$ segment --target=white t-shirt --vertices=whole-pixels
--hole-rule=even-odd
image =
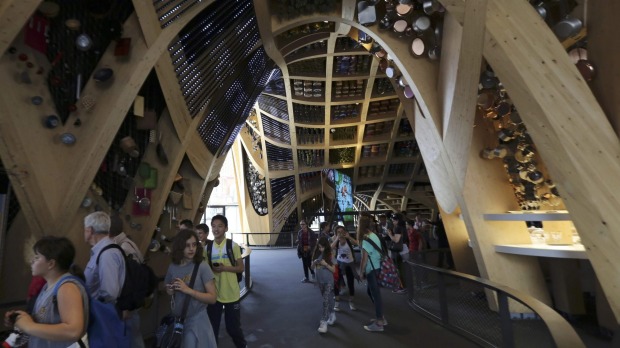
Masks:
[[[339,240],[338,239],[337,250],[337,256],[336,258],[337,262],[346,263],[350,263],[354,262],[353,252],[346,241],[343,243]]]

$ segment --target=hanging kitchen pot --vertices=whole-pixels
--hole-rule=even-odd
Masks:
[[[502,99],[496,103],[495,110],[496,114],[495,119],[499,119],[510,114],[512,108],[510,103],[508,99]]]
[[[570,51],[569,50],[569,55],[578,69],[585,81],[592,81],[596,74],[596,70],[592,64],[588,59],[588,51],[584,48],[576,48]]]
[[[405,86],[403,91],[404,95],[407,99],[412,99],[414,97],[414,93],[410,86],[406,85],[408,86]]]
[[[373,1],[360,1],[357,3],[358,13],[358,20],[359,24],[366,26],[373,25],[376,21],[376,10]]]
[[[518,146],[518,149],[515,154],[515,159],[520,163],[530,163],[535,154],[529,147],[530,146],[521,147],[523,146]]]
[[[535,184],[539,184],[543,182],[544,182],[544,178],[543,174],[539,171],[536,170],[531,172],[527,175],[528,181],[529,181]]]
[[[492,71],[486,70],[481,74],[480,81],[480,85],[485,89],[492,89],[496,88],[499,82],[498,78],[495,75]]]
[[[431,15],[439,10],[440,10],[441,6],[436,0],[427,0],[423,2],[423,9],[425,14],[430,15]]]
[[[428,50],[428,55],[429,59],[434,60],[438,60],[440,55],[440,52],[441,50],[439,46],[435,46]]]
[[[380,20],[379,24],[379,28],[383,30],[386,30],[391,28],[393,24],[392,25],[392,21],[387,14]]]
[[[67,145],[71,145],[75,144],[76,140],[76,136],[71,133],[64,133],[60,135],[60,140],[63,144]]]
[[[507,146],[503,145],[501,145],[493,149],[493,155],[497,158],[498,158],[502,159],[507,156],[510,152]]]
[[[43,102],[43,98],[40,96],[33,96],[31,99],[31,103],[36,106],[38,106],[42,104]]]
[[[151,205],[150,199],[147,197],[142,197],[139,201],[138,203],[141,209],[145,211],[147,211],[150,207],[150,203]]]
[[[373,41],[372,37],[364,32],[362,31],[358,31],[358,41],[362,44],[371,44]]]
[[[424,41],[420,38],[418,37],[413,40],[410,46],[410,51],[413,56],[417,58],[421,57],[425,54],[426,50],[426,45]]]
[[[146,216],[150,215],[150,211],[151,201],[150,197],[151,195],[151,190],[144,188],[134,188],[134,194],[135,196],[133,205],[132,210],[133,215],[142,216]]]
[[[397,37],[403,37],[405,34],[408,24],[406,20],[402,19],[395,21],[393,27],[394,32],[399,36]]]
[[[132,157],[135,158],[139,157],[140,153],[137,144],[136,144],[134,139],[130,136],[126,136],[120,140],[119,144],[122,151],[128,154]]]
[[[76,47],[81,51],[87,51],[91,49],[93,45],[93,43],[92,39],[89,35],[85,34],[80,34],[76,39]]]
[[[547,11],[544,5],[544,2],[541,1],[540,3],[535,6],[535,9],[542,18],[542,19],[546,19],[547,15]]]
[[[431,25],[431,23],[430,18],[424,15],[421,15],[414,19],[411,26],[412,26],[413,30],[419,33],[421,33],[429,29]]]
[[[380,58],[379,67],[380,69],[385,72],[389,65],[388,60],[384,58],[382,58],[381,60]]]
[[[413,5],[404,3],[399,3],[401,4],[396,5],[396,12],[398,16],[398,17],[405,18],[413,11]]]
[[[105,67],[107,68],[101,68],[96,71],[93,75],[93,78],[96,82],[101,83],[105,82],[109,80],[113,77],[114,73],[114,71],[110,68]]]
[[[44,118],[44,124],[46,128],[51,129],[55,128],[61,123],[60,118],[56,115],[49,115]]]
[[[495,158],[495,156],[493,152],[493,149],[489,148],[484,148],[480,153],[480,157],[484,159],[491,159]]]
[[[493,106],[495,103],[496,95],[496,91],[491,89],[485,89],[480,92],[477,99],[477,104],[482,110],[487,111],[491,110]]]
[[[152,239],[150,243],[148,248],[150,252],[155,252],[159,251],[161,246],[158,240],[154,239]]]
[[[565,40],[578,34],[583,25],[580,19],[574,18],[565,18],[553,26],[553,30],[556,36],[559,40],[561,42]]]

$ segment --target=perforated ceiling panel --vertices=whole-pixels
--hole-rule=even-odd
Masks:
[[[246,61],[260,39],[255,17],[254,9],[251,1],[245,0],[216,1],[204,10],[181,31],[177,40],[169,46],[169,50],[181,89],[183,93],[191,115],[195,116],[212,100],[219,96],[222,87],[227,89],[240,71],[246,68],[240,64]]]
[[[192,117],[205,114],[205,118],[198,127],[198,131],[209,151],[218,156],[227,152],[246,119],[260,91],[264,89],[274,65],[261,47],[256,48],[260,39],[252,2],[247,0],[233,0],[229,1],[219,1],[210,6],[193,20],[179,36],[178,41],[172,44],[169,49],[182,92]]]

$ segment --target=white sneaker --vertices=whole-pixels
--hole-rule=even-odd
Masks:
[[[320,333],[326,333],[327,331],[327,323],[326,321],[322,321],[321,320],[320,325],[317,331]]]
[[[327,319],[327,324],[329,325],[333,325],[335,323],[336,319],[335,311],[334,313],[333,311],[330,315],[328,321]]]
[[[353,302],[351,301],[349,301],[349,304],[350,310],[355,311],[357,309]]]
[[[338,300],[337,302],[336,300],[334,307],[334,311],[340,311],[339,304]]]
[[[383,326],[388,326],[388,322],[385,318],[384,316],[383,318]],[[377,322],[376,321],[376,319],[372,318],[374,319],[370,319],[371,323]]]

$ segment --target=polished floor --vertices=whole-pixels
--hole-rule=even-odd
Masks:
[[[374,317],[374,309],[366,293],[365,285],[357,283],[355,301],[358,311],[351,311],[346,301],[341,302],[341,311],[337,313],[337,322],[324,334],[317,332],[322,308],[322,301],[318,287],[311,283],[300,283],[303,276],[301,261],[297,258],[295,249],[276,249],[274,250],[253,250],[251,257],[251,267],[254,283],[252,291],[242,302],[242,325],[249,347],[269,348],[274,347],[319,347],[323,348],[346,347],[413,347],[419,348],[430,347],[478,347],[474,343],[436,324],[413,311],[406,302],[406,296],[392,293],[388,290],[383,289],[383,294],[385,315],[389,325],[380,333],[365,332],[363,325],[369,324],[369,319]],[[219,346],[223,348],[234,347],[222,324]]]

